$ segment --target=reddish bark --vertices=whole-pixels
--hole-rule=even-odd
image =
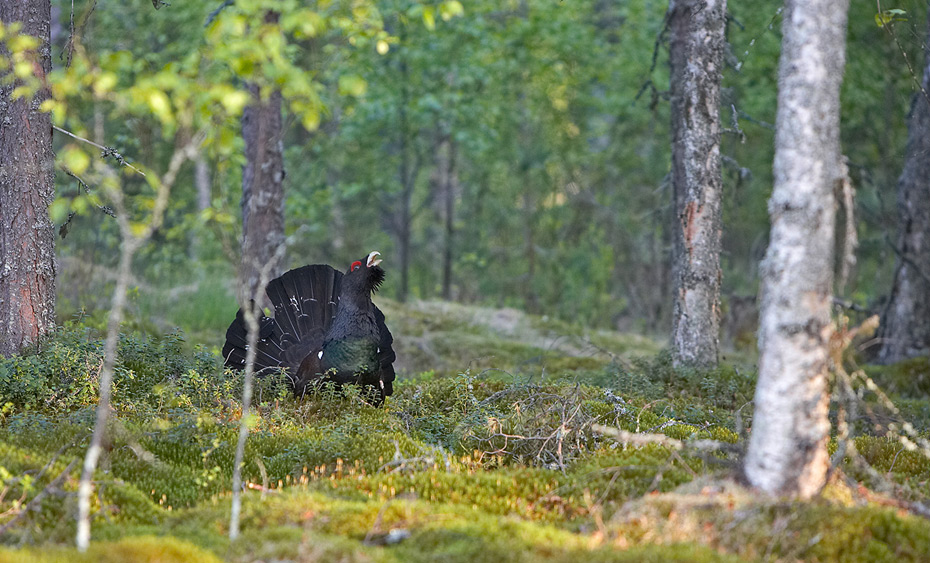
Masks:
[[[35,343],[55,328],[55,281],[57,268],[54,251],[54,228],[48,216],[48,208],[54,198],[54,161],[50,115],[37,109],[48,94],[42,91],[32,99],[12,99],[12,91],[19,84],[13,83],[0,87],[0,204],[0,324],[0,356],[14,354]],[[43,77],[52,69],[49,42],[51,9],[49,0],[0,1],[0,18],[4,23],[23,22],[22,33],[38,37],[41,41],[35,66],[36,76]]]

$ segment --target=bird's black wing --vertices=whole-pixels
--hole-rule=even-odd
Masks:
[[[381,310],[376,306],[374,306],[374,312],[380,335],[378,351],[378,356],[380,372],[380,378],[383,385],[382,390],[383,397],[390,396],[393,392],[393,382],[395,379],[395,372],[393,366],[396,356],[392,346],[393,342],[393,338],[391,333],[385,323],[385,316]]]

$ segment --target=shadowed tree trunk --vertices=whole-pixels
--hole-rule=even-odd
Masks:
[[[409,296],[409,277],[411,253],[413,211],[412,206],[413,193],[419,175],[421,160],[415,144],[415,134],[412,130],[409,117],[410,92],[409,83],[409,71],[404,47],[400,48],[399,68],[401,79],[401,89],[398,109],[398,143],[400,154],[400,162],[398,168],[398,175],[401,188],[399,206],[392,219],[392,229],[397,238],[400,270],[400,278],[397,293],[397,299],[404,303]],[[401,45],[406,45],[406,26],[402,23],[400,29],[399,40]]]
[[[48,94],[40,93],[33,99],[11,99],[16,82],[0,85],[0,356],[9,356],[36,342],[55,327],[55,300],[56,262],[54,250],[54,228],[49,218],[48,208],[54,198],[54,161],[50,115],[37,109]],[[50,0],[4,0],[0,5],[0,20],[5,24],[23,22],[21,32],[39,38],[38,57],[34,72],[44,75],[51,71],[50,32]]]
[[[440,188],[443,199],[444,232],[442,270],[442,297],[447,300],[452,300],[452,279],[454,252],[453,248],[455,232],[454,226],[455,216],[455,198],[458,186],[456,164],[457,153],[455,143],[448,134],[439,147],[439,160],[438,164]]]
[[[881,363],[892,363],[915,357],[930,354],[930,101],[927,96],[930,91],[930,52],[925,52],[922,85],[923,90],[914,94],[909,117],[906,160],[897,184],[897,205],[899,221],[899,230],[896,246],[898,257],[894,279],[888,303],[883,313],[879,336],[880,345],[876,360]],[[928,14],[927,42],[930,42],[930,14]]]
[[[399,127],[401,159],[399,170],[401,189],[400,207],[395,229],[398,239],[398,249],[400,268],[400,282],[398,288],[397,299],[403,303],[407,300],[409,293],[409,279],[411,228],[412,215],[411,210],[412,197],[416,174],[413,169],[411,153],[407,107],[409,96],[407,86],[407,68],[406,61],[401,61],[401,70],[403,81],[401,100],[399,108]]]
[[[284,195],[283,182],[285,174],[283,165],[282,122],[282,97],[279,91],[272,92],[266,101],[261,99],[258,87],[253,85],[250,89],[253,97],[251,104],[245,108],[242,120],[242,130],[245,143],[246,163],[243,172],[243,190],[242,203],[243,233],[240,275],[240,288],[248,292],[244,301],[255,295],[260,295],[263,288],[258,287],[261,268],[275,259],[275,251],[284,241]],[[272,264],[269,280],[280,275],[281,264]]]
[[[826,444],[829,436],[827,378],[830,338],[832,333],[831,300],[833,282],[836,205],[834,191],[843,176],[839,142],[839,95],[845,61],[845,40],[848,0],[787,0],[784,12],[782,53],[780,62],[773,172],[774,188],[769,205],[771,224],[770,245],[761,267],[762,277],[759,341],[759,372],[752,429],[744,470],[748,483],[768,493],[810,497],[823,487],[829,462]]]
[[[671,77],[672,181],[677,220],[674,231],[673,277],[675,284],[672,337],[672,347],[676,365],[716,367],[718,359],[720,304],[721,186],[719,102],[724,43],[726,0],[672,0],[669,7]]]

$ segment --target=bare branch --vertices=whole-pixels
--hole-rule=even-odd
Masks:
[[[90,140],[79,136],[71,132],[54,125],[53,124],[53,129],[69,136],[75,139],[100,149],[104,158],[109,157],[114,157],[120,164],[133,170],[144,177],[146,174],[126,161],[120,152],[119,152],[114,148],[101,145]]]
[[[223,9],[234,4],[234,0],[224,0],[221,5],[214,10],[208,15],[204,24],[204,27],[208,27],[220,13]]]
[[[93,486],[92,478],[102,451],[102,445],[110,409],[110,399],[113,375],[116,362],[120,328],[131,276],[132,257],[161,224],[171,190],[181,165],[189,158],[193,158],[204,137],[202,132],[193,136],[190,142],[183,146],[176,148],[164,177],[160,178],[156,187],[156,201],[149,221],[140,234],[134,234],[125,203],[125,197],[119,186],[108,191],[117,210],[117,220],[122,240],[120,260],[116,285],[113,296],[104,349],[104,360],[99,377],[99,394],[94,431],[84,460],[78,494],[78,509],[76,542],[79,552],[86,552],[90,541],[90,499]],[[117,177],[108,167],[104,172]]]
[[[70,473],[77,461],[76,459],[71,461],[61,473],[47,486],[41,491],[15,516],[9,521],[0,527],[0,537],[13,526],[22,518],[32,510],[37,509],[44,498],[54,490],[58,488],[64,480]]]
[[[286,239],[276,248],[273,256],[259,268],[259,282],[253,294],[246,286],[241,292],[245,294],[242,305],[247,334],[246,363],[243,373],[243,396],[240,423],[233,469],[232,484],[232,500],[231,505],[229,535],[231,541],[237,540],[239,533],[241,506],[242,478],[241,474],[244,456],[244,450],[249,431],[248,425],[253,391],[253,379],[258,340],[260,307],[257,293],[264,290],[270,280],[272,269],[282,261],[287,247],[303,234],[304,229],[298,229],[295,233]]]

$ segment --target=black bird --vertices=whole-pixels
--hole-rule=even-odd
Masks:
[[[378,252],[371,252],[365,261],[354,261],[345,274],[327,265],[310,265],[291,270],[267,284],[266,293],[275,310],[273,319],[262,314],[259,321],[259,336],[254,369],[259,376],[277,370],[284,370],[296,396],[303,396],[311,385],[330,380],[340,387],[345,384],[361,384],[374,403],[380,405],[393,391],[395,353],[392,348],[393,338],[385,323],[385,316],[372,302],[371,297],[385,278]],[[227,331],[223,355],[227,366],[242,370],[246,364],[247,335],[244,313],[241,308]]]

